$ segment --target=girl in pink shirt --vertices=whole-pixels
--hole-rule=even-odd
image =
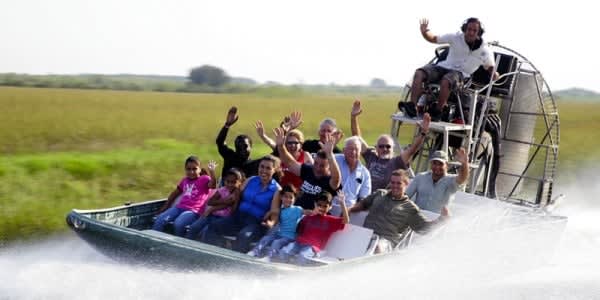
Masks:
[[[230,216],[233,211],[237,208],[240,196],[240,187],[245,179],[242,174],[237,168],[231,168],[223,175],[224,186],[216,190],[207,202],[207,207],[201,217],[192,224],[185,235],[186,238],[193,239],[199,239],[203,229],[214,220],[217,219]]]
[[[182,179],[173,192],[169,196],[164,206],[159,210],[159,214],[153,225],[152,230],[163,231],[166,224],[172,221],[174,226],[174,235],[183,236],[185,232],[186,226],[194,222],[205,210],[210,190],[216,186],[215,173],[216,164],[213,160],[208,163],[208,171],[209,175],[202,175],[203,171],[199,160],[196,156],[191,156],[186,159],[185,164],[186,177]],[[179,196],[179,201],[175,206],[171,206]]]

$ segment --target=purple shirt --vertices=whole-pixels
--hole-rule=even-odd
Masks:
[[[190,210],[197,214],[202,214],[206,208],[206,204],[209,194],[209,187],[208,185],[211,179],[208,175],[202,175],[195,179],[190,179],[186,177],[182,179],[178,186],[178,187],[182,192],[181,199],[176,207],[178,208]]]

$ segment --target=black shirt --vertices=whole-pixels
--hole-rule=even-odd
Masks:
[[[313,166],[308,164],[302,164],[301,167],[300,176],[303,180],[300,190],[300,194],[294,204],[300,206],[305,209],[314,209],[315,200],[317,195],[323,191],[327,191],[333,195],[335,195],[335,191],[330,187],[330,183],[331,176],[324,176],[317,178],[314,174],[313,170]]]
[[[234,167],[243,172],[247,178],[253,176],[257,175],[258,167],[260,160],[252,160],[248,157],[244,157],[237,153],[232,149],[228,147],[225,143],[226,136],[229,128],[223,127],[220,131],[218,136],[216,142],[218,149],[219,154],[224,158],[223,166],[221,174],[222,175],[228,170]]]

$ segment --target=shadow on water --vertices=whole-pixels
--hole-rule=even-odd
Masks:
[[[562,234],[535,224],[525,223],[513,218],[507,218],[507,211],[502,207],[479,207],[457,213],[450,223],[442,229],[420,239],[410,248],[396,256],[347,270],[308,275],[289,275],[265,279],[259,276],[231,275],[198,271],[190,272],[150,269],[122,264],[103,257],[73,235],[67,235],[32,244],[14,245],[0,252],[0,298],[21,299],[41,298],[50,299],[111,299],[164,299],[168,298],[187,299],[369,299],[377,298],[440,299],[563,299],[600,298],[600,253],[600,228],[597,224],[600,208],[594,196],[600,194],[600,187],[595,186],[596,177],[584,176],[585,180],[560,190],[568,197],[555,213],[570,217],[567,226]]]

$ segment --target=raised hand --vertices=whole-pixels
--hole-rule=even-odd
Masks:
[[[343,191],[341,189],[337,191],[337,200],[339,205],[343,207],[345,206],[345,195]]]
[[[331,134],[331,135],[334,140],[334,146],[336,145],[344,138],[344,134],[342,130],[339,129],[337,130]]]
[[[213,172],[217,169],[215,168],[219,165],[214,160],[210,160],[207,165],[207,167],[209,171],[213,171]]]
[[[325,141],[324,143],[319,141],[321,148],[325,153],[332,154],[334,149],[337,142],[336,138],[334,136],[335,132],[334,134],[327,134],[325,137]]]
[[[422,34],[423,34],[429,30],[428,27],[429,22],[427,18],[423,18],[419,20],[420,26],[420,30]]]
[[[282,128],[285,132],[289,132],[287,131],[291,130],[290,125],[290,117],[288,116],[284,116],[284,118],[282,122],[280,124],[280,128]]]
[[[284,129],[280,128],[274,128],[273,131],[275,138],[276,145],[283,145],[285,140],[285,134]]]
[[[464,148],[461,148],[457,150],[455,154],[457,160],[464,166],[468,165],[468,157]]]
[[[298,111],[293,111],[290,116],[289,123],[290,130],[292,130],[298,128],[302,123],[302,113]]]
[[[362,112],[361,103],[359,99],[356,99],[353,103],[351,114],[352,117],[357,116],[361,114]]]
[[[423,120],[422,121],[417,123],[421,130],[421,132],[428,133],[431,121],[431,117],[429,113],[425,113],[423,116]]]
[[[226,117],[226,121],[225,125],[228,126],[230,126],[234,124],[238,119],[237,111],[237,107],[233,106],[229,109],[229,110]]]
[[[265,135],[264,128],[263,124],[261,120],[257,120],[255,123],[255,127],[257,134],[261,137]]]

